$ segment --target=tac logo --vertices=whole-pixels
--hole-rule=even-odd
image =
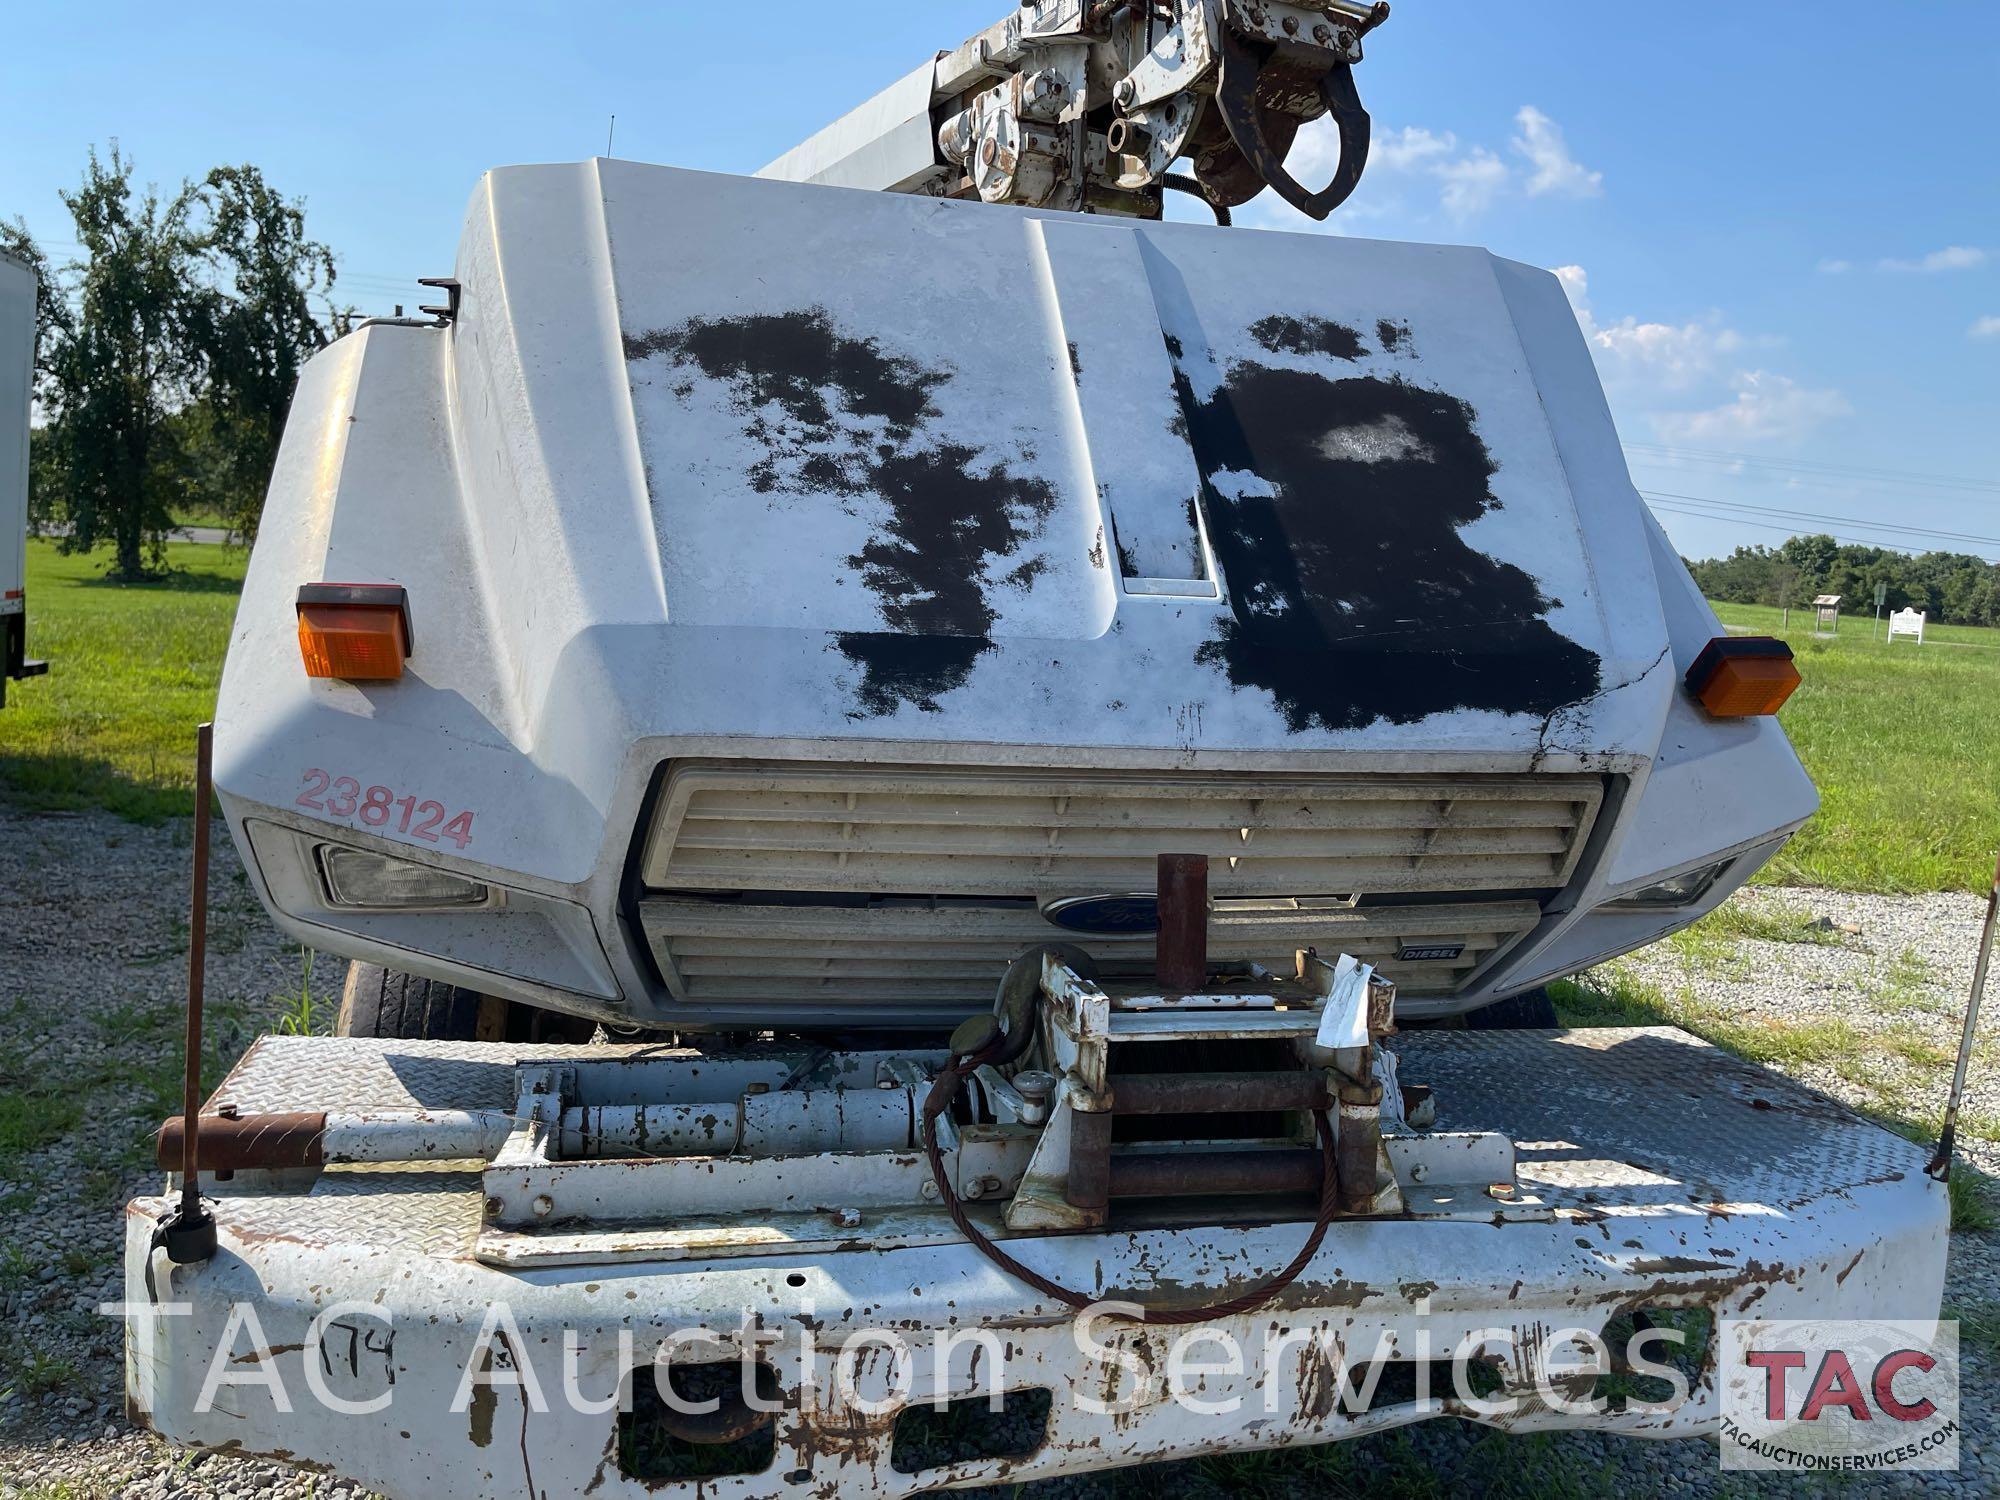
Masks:
[[[1958,1351],[1956,1322],[1722,1320],[1721,1331],[1721,1460],[1723,1469],[1865,1473],[1904,1470],[1955,1470],[1958,1466]]]

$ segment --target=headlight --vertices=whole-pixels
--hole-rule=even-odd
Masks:
[[[1617,908],[1673,908],[1691,905],[1699,901],[1734,861],[1724,861],[1717,864],[1680,874],[1660,882],[1620,896],[1606,905]]]
[[[323,843],[318,849],[318,861],[329,904],[335,907],[381,909],[456,909],[488,905],[492,894],[488,886],[443,871],[377,853]]]

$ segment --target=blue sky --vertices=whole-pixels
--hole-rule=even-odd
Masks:
[[[1892,6],[1835,0],[1673,7],[1585,0],[1402,0],[1359,73],[1377,124],[1377,160],[1335,232],[1477,244],[1563,273],[1603,373],[1639,484],[1690,556],[1813,529],[1885,544],[2000,553],[2000,4],[1963,0]],[[168,184],[222,162],[255,161],[283,191],[306,197],[310,229],[339,252],[346,297],[371,312],[419,300],[412,278],[449,270],[466,195],[487,166],[602,153],[608,116],[617,113],[616,155],[717,170],[749,171],[915,65],[1001,15],[1006,0],[885,0],[845,7],[791,0],[725,8],[680,1],[622,5],[93,5],[88,28],[65,6],[15,7],[0,64],[0,217],[20,216],[60,256],[71,233],[55,192],[75,181],[87,146],[119,140],[146,178]],[[1264,227],[1315,228],[1280,206],[1252,206],[1242,221]]]

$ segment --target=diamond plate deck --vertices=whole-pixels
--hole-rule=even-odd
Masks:
[[[449,1109],[508,1109],[514,1102],[513,1068],[521,1063],[658,1055],[687,1055],[682,1049],[631,1045],[596,1047],[281,1036],[262,1036],[218,1087],[207,1107],[211,1112],[231,1105],[244,1114],[290,1110]]]
[[[1523,1189],[1580,1216],[1770,1214],[1809,1217],[1814,1202],[1921,1172],[1924,1151],[1776,1073],[1738,1060],[1682,1032],[1649,1028],[1553,1032],[1413,1031],[1396,1041],[1402,1080],[1435,1085],[1441,1130],[1500,1131],[1516,1142]],[[687,1055],[678,1049],[627,1045],[577,1047],[282,1037],[259,1039],[209,1103],[239,1110],[508,1109],[512,1102],[516,1063]],[[229,1214],[245,1231],[322,1244],[385,1244],[448,1258],[469,1256],[480,1225],[478,1171],[333,1169],[306,1192],[235,1198]]]
[[[1819,1198],[1921,1172],[1927,1152],[1776,1072],[1737,1059],[1685,1033],[1667,1028],[1533,1032],[1418,1032],[1394,1042],[1402,1082],[1432,1082],[1437,1092],[1439,1129],[1500,1131],[1515,1141],[1521,1182],[1569,1206],[1712,1212],[1752,1206],[1797,1213]]]
[[[326,1171],[308,1192],[231,1196],[225,1209],[233,1233],[243,1240],[285,1240],[301,1245],[362,1246],[436,1259],[470,1259],[481,1227],[481,1163],[467,1163],[462,1171],[339,1168]]]

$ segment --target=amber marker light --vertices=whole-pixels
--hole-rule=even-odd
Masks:
[[[1788,643],[1770,637],[1722,637],[1709,641],[1686,674],[1686,686],[1710,714],[1719,718],[1775,715],[1800,684],[1801,678]]]
[[[402,585],[319,583],[302,585],[297,596],[298,635],[304,667],[309,677],[355,681],[392,681],[400,678],[413,644],[406,590]]]

